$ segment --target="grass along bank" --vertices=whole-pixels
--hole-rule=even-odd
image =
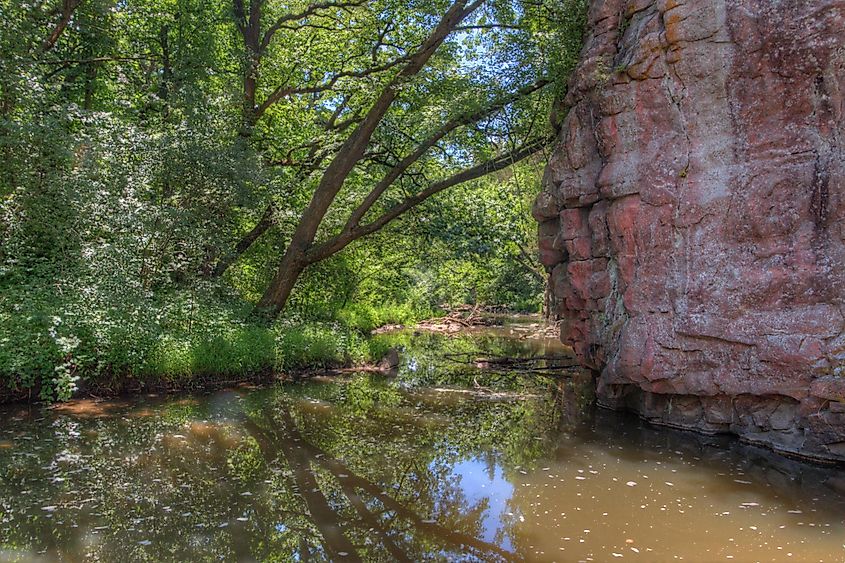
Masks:
[[[0,402],[37,400],[52,401],[87,395],[106,396],[137,392],[210,389],[247,381],[254,382],[295,375],[313,369],[365,366],[381,359],[388,348],[382,339],[369,337],[371,329],[387,324],[410,324],[430,313],[416,310],[409,306],[387,304],[380,307],[357,305],[337,311],[332,318],[317,319],[285,318],[268,326],[244,321],[240,311],[223,308],[190,310],[190,318],[174,315],[150,320],[142,315],[108,317],[40,315],[16,316],[3,311],[0,327]]]

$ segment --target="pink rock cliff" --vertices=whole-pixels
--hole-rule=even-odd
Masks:
[[[788,1],[784,0],[594,0],[589,15],[589,34],[565,104],[569,110],[534,209],[539,225],[541,259],[549,271],[563,340],[573,346],[582,364],[596,371],[598,400],[607,407],[631,409],[656,422],[708,432],[731,432],[783,452],[824,459],[845,459],[845,0]]]

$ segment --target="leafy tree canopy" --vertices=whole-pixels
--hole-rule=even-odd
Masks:
[[[529,302],[539,289],[529,274],[495,275],[531,255],[531,235],[510,212],[523,208],[538,184],[543,152],[555,132],[548,119],[554,100],[560,100],[580,45],[585,0],[118,0],[0,0],[0,310],[10,341],[42,339],[45,358],[21,357],[10,343],[0,372],[42,371],[89,341],[91,356],[101,357],[123,331],[170,330],[185,303],[228,303],[218,318],[244,320],[252,303],[261,315],[278,316],[289,303],[324,302],[329,309],[362,300],[379,301],[379,280],[389,287],[390,300],[434,304],[458,295],[497,297],[487,286],[503,285],[503,300]]]

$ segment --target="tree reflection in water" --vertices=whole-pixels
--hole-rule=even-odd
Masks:
[[[490,517],[489,497],[468,498],[458,465],[471,460],[492,475],[505,459],[509,468],[527,466],[553,442],[553,396],[528,400],[476,400],[460,394],[415,390],[368,374],[350,378],[238,393],[229,392],[189,401],[154,401],[108,409],[108,402],[69,412],[8,413],[3,423],[13,447],[0,448],[0,559],[41,555],[49,558],[123,560],[360,560],[373,561],[468,560],[499,561],[522,559],[501,546],[512,546],[505,523],[494,521],[495,541],[483,540]],[[525,382],[510,381],[522,390]]]
[[[414,346],[396,336],[390,345],[405,346],[405,364],[395,380],[365,374],[265,389],[229,391],[203,397],[115,402],[79,402],[56,409],[0,409],[0,560],[206,561],[452,561],[549,560],[562,553],[565,560],[612,560],[615,553],[646,560],[701,559],[771,560],[800,548],[805,559],[841,560],[845,507],[845,472],[799,464],[725,438],[707,438],[648,427],[636,419],[613,413],[592,413],[589,375],[559,379],[502,372],[486,373],[442,360],[445,354],[507,355],[519,350],[512,340],[498,348],[495,338],[448,339],[423,336]],[[544,343],[526,353],[549,355]],[[701,530],[692,544],[683,530]]]
[[[438,464],[421,464],[416,451],[410,449],[404,459],[394,458],[388,462],[392,468],[404,467],[403,474],[392,481],[398,484],[389,495],[385,487],[352,470],[349,466],[302,436],[287,406],[283,405],[274,411],[264,410],[260,418],[263,425],[251,418],[245,425],[250,434],[258,443],[267,463],[288,467],[293,483],[290,488],[299,492],[320,534],[321,552],[333,559],[370,560],[386,556],[397,561],[412,561],[437,555],[446,557],[450,554],[467,556],[469,552],[484,560],[511,560],[513,556],[496,545],[479,540],[480,518],[486,508],[484,501],[471,506],[455,482],[437,477]],[[423,490],[404,487],[404,483],[421,483],[427,485]],[[314,555],[307,542],[303,546],[308,550],[298,554],[302,559]],[[443,485],[432,489],[428,485],[438,482]]]

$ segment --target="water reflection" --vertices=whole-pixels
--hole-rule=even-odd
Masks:
[[[646,561],[845,560],[843,472],[800,464],[733,441],[651,428],[634,418],[590,409],[589,384],[574,375],[564,380],[444,362],[443,352],[501,355],[562,353],[559,347],[483,333],[467,338],[391,335],[403,350],[404,364],[396,380],[366,375],[259,390],[239,390],[186,399],[149,398],[125,403],[79,403],[51,410],[13,408],[0,414],[0,560],[171,560],[556,561],[635,559]]]
[[[505,550],[510,552],[513,548],[509,538],[505,534],[506,528],[502,525],[513,513],[508,510],[508,501],[514,493],[514,486],[505,478],[503,469],[497,465],[492,466],[477,457],[457,462],[451,469],[452,475],[467,497],[472,502],[478,502],[487,501],[487,508],[481,518],[482,529],[481,537],[484,541],[498,544]]]

